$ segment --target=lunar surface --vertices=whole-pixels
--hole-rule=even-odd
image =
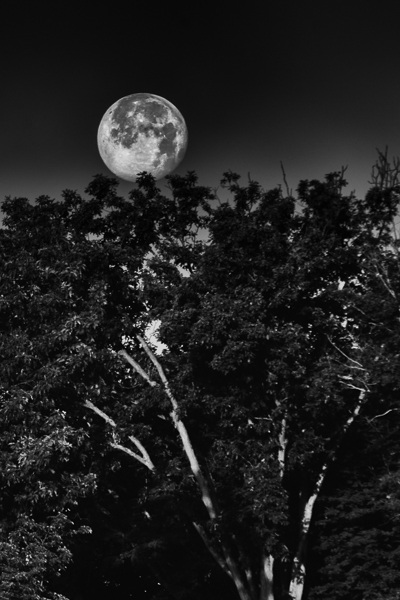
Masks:
[[[182,115],[174,105],[162,97],[147,93],[137,93],[122,98],[116,102],[107,110],[102,119],[98,131],[98,146],[101,157],[109,169],[116,175],[127,181],[135,181],[139,173],[145,171],[152,174],[155,179],[159,179],[172,172],[182,160],[186,151],[188,140],[188,133],[185,121]]]

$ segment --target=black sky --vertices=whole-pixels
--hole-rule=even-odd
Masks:
[[[150,92],[166,98],[181,111],[189,128],[189,147],[177,173],[196,170],[202,184],[216,187],[224,171],[231,169],[246,178],[248,173],[268,189],[281,182],[280,161],[284,163],[290,187],[296,188],[299,179],[323,178],[324,174],[348,164],[349,191],[355,188],[360,196],[366,191],[377,148],[389,147],[389,155],[400,155],[400,83],[398,73],[400,42],[398,31],[399,1],[385,0],[375,3],[364,0],[250,0],[228,4],[215,2],[115,2],[109,5],[88,3],[56,2],[50,11],[48,3],[20,4],[3,15],[0,27],[3,64],[0,119],[0,201],[7,195],[34,198],[42,193],[58,198],[62,189],[69,188],[82,192],[95,173],[110,174],[97,152],[97,128],[104,113],[117,99],[133,93]],[[125,193],[135,185],[121,181],[120,192]]]

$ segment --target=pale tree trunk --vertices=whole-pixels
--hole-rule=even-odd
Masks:
[[[236,587],[240,600],[256,600],[250,593],[239,570],[234,560],[232,562],[229,556],[226,561],[231,574],[231,577]]]
[[[172,408],[170,415],[174,425],[179,434],[183,448],[190,465],[191,470],[197,482],[203,503],[211,520],[216,520],[218,513],[212,482],[203,473],[188,432],[184,423],[179,416],[179,405],[172,391],[162,366],[144,339],[137,334],[137,339],[157,370],[166,394],[170,401]],[[256,600],[250,589],[248,580],[243,574],[227,545],[221,540],[221,553],[216,549],[204,530],[199,525],[194,524],[210,553],[217,562],[232,579],[237,590],[240,600]],[[118,352],[152,388],[158,385],[125,350]],[[136,454],[137,459],[144,463],[143,455],[139,458]]]
[[[329,463],[327,462],[323,465],[316,484],[314,492],[305,503],[302,513],[300,533],[300,537],[297,550],[292,563],[292,571],[289,592],[293,600],[302,600],[306,575],[306,554],[308,537],[313,513],[314,506],[320,492],[328,467],[333,462],[334,456]],[[348,429],[358,415],[366,397],[367,389],[357,388],[351,384],[347,386],[360,391],[358,402],[352,414],[345,423],[339,440],[336,446],[337,451],[343,438]]]
[[[268,555],[262,559],[261,572],[260,600],[274,600],[273,581],[273,569],[274,559],[272,555]]]
[[[292,568],[292,572],[289,590],[290,596],[295,600],[302,600],[303,593],[306,574],[306,564],[305,564],[308,535],[312,518],[314,505],[325,477],[327,466],[327,462],[323,467],[319,476],[314,494],[308,499],[304,507],[302,517],[300,538],[296,554],[293,560]]]
[[[286,413],[282,420],[281,425],[281,430],[279,436],[278,462],[279,463],[280,475],[281,479],[283,478],[285,470],[286,454],[286,449],[288,441],[286,435],[287,422]]]
[[[262,561],[260,575],[260,600],[274,600],[274,577],[273,572],[274,558],[271,554],[262,557]],[[278,459],[280,479],[282,479],[285,473],[286,463],[286,450],[288,442],[287,435],[287,411],[285,410],[281,422],[281,428],[279,434]],[[281,401],[276,401],[277,407],[280,407]]]
[[[273,573],[274,557],[270,554],[262,557],[260,573],[260,589],[259,600],[274,600],[274,577]],[[279,434],[278,459],[280,478],[282,479],[285,473],[286,461],[286,448],[288,443],[287,434],[287,414],[285,409],[285,411],[281,421],[281,428]],[[281,403],[277,401],[277,407],[280,407]]]
[[[193,523],[210,553],[223,570],[230,576],[236,588],[240,600],[274,600],[273,585],[274,581],[273,572],[274,559],[272,555],[263,556],[260,572],[259,594],[250,568],[241,570],[229,546],[221,541],[218,549],[200,525]],[[215,520],[219,514],[211,481],[202,471],[185,425],[179,415],[179,405],[173,394],[161,365],[142,337],[136,336],[157,370],[166,394],[172,405],[171,418],[178,432],[192,472],[197,482],[203,503],[211,520]],[[306,573],[305,557],[307,541],[315,502],[318,497],[328,466],[327,462],[322,468],[314,492],[305,503],[302,513],[299,544],[293,560],[289,591],[293,600],[302,600]],[[140,453],[120,444],[117,433],[117,425],[112,419],[87,399],[84,405],[102,418],[112,427],[113,441],[109,443],[113,448],[121,450],[154,472],[156,468],[146,450],[139,440],[132,435],[128,438]],[[286,464],[287,431],[286,414],[283,415],[279,437],[278,461],[281,479],[284,475]],[[358,414],[365,399],[368,388],[364,389],[350,383],[353,377],[342,377],[347,387],[359,390],[359,401],[352,414],[344,425],[337,447],[348,428]],[[152,388],[158,385],[125,350],[118,352]],[[363,370],[359,362],[348,359],[356,364]]]

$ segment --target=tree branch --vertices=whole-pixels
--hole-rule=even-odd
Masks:
[[[141,336],[137,335],[138,340],[153,364],[156,368],[163,385],[165,391],[171,403],[172,409],[170,416],[180,436],[183,448],[189,462],[191,470],[197,482],[201,495],[203,504],[205,507],[211,520],[215,521],[217,514],[217,507],[213,500],[212,485],[208,478],[204,476],[185,425],[179,415],[179,405],[170,387],[168,380],[160,363],[146,342]],[[241,600],[252,600],[237,563],[226,544],[221,539],[221,546],[224,557],[224,563],[221,563],[221,559],[218,559],[214,549],[208,544],[206,544],[214,558],[223,569],[227,569],[233,580]],[[143,378],[153,387],[157,385],[131,357],[124,351],[120,351],[120,355],[124,357]],[[204,532],[200,527],[195,525],[196,528],[205,542]]]
[[[378,158],[375,165],[372,167],[371,179],[368,183],[382,189],[392,188],[400,184],[399,176],[400,172],[400,161],[399,157],[394,157],[393,160],[393,167],[392,167],[388,158],[388,146],[386,146],[384,153],[377,149],[378,154]]]
[[[208,538],[206,533],[203,527],[197,523],[193,521],[193,524],[196,530],[202,539],[206,547],[210,553],[219,565],[223,571],[231,577],[232,576],[223,557],[219,554],[215,547],[212,544]]]
[[[319,474],[313,493],[305,503],[302,516],[300,540],[297,549],[296,554],[293,560],[292,573],[289,592],[291,596],[294,600],[301,600],[303,592],[306,573],[305,556],[306,544],[313,514],[314,505],[317,499],[326,475],[327,470],[330,465],[335,460],[335,456],[324,463]],[[361,388],[358,401],[352,413],[344,425],[339,439],[336,444],[335,449],[337,451],[343,438],[351,424],[358,415],[365,401],[367,390]]]
[[[400,409],[394,408],[392,408],[381,414],[375,416],[370,419],[368,419],[368,422],[371,422],[377,418],[379,418],[385,416],[389,413]]]
[[[286,188],[286,192],[288,197],[292,197],[292,190],[290,190],[288,184],[286,174],[282,161],[280,161],[281,171],[282,171],[283,179]]]
[[[116,428],[116,424],[111,417],[110,417],[100,409],[94,405],[91,401],[87,400],[85,400],[84,405],[89,408],[104,419],[104,420],[114,428]]]
[[[134,443],[141,453],[141,455],[139,455],[128,448],[122,445],[117,442],[115,432],[113,431],[113,442],[110,442],[111,447],[121,450],[133,458],[134,458],[153,472],[156,470],[155,466],[151,460],[149,455],[144,446],[140,443],[138,439],[131,435],[129,439]],[[115,421],[100,409],[94,405],[91,401],[85,399],[84,405],[90,409],[106,421],[114,429],[118,428]]]
[[[119,351],[119,355],[121,355],[135,370],[138,374],[142,376],[142,378],[146,380],[150,386],[154,387],[158,385],[157,382],[153,381],[150,377],[140,366],[124,349]]]
[[[389,293],[396,301],[397,303],[397,298],[396,294],[392,288],[380,272],[378,268],[378,266],[376,262],[375,264],[376,274],[381,281],[384,286]]]
[[[156,368],[158,372],[165,391],[172,405],[171,418],[180,436],[185,453],[189,461],[192,472],[194,474],[202,495],[202,501],[211,519],[216,519],[217,513],[211,494],[209,483],[204,476],[201,469],[187,430],[183,422],[179,416],[179,406],[170,388],[169,383],[161,365],[156,357],[142,337],[138,335],[137,338],[148,356]],[[158,384],[150,379],[150,378],[136,362],[124,350],[119,352],[152,387]]]
[[[150,470],[154,472],[156,470],[154,465],[150,459],[146,451],[147,456],[143,458],[128,448],[119,444],[116,442],[110,442],[110,446],[114,448],[122,451],[138,461],[145,466]],[[131,436],[130,439],[132,439]]]
[[[334,348],[347,359],[357,365],[359,369],[364,370],[365,370],[359,362],[351,358],[347,355],[338,347],[334,343],[329,336],[327,336],[329,341]]]
[[[139,451],[140,451],[144,461],[144,464],[149,467],[150,470],[156,470],[154,465],[152,462],[148,453],[144,447],[139,440],[132,435],[128,436],[128,438],[135,444]]]
[[[141,336],[137,335],[137,338],[148,356],[156,368],[159,374],[161,380],[174,407],[178,405],[173,397],[169,387],[169,384],[163,369],[160,363],[146,342]]]

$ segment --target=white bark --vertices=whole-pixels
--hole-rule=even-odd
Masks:
[[[238,593],[241,600],[255,600],[251,596],[246,586],[245,585],[239,569],[236,563],[232,558],[230,554],[225,552],[225,557],[228,568],[232,579],[236,587]]]
[[[315,491],[307,501],[303,510],[300,538],[297,551],[293,561],[292,570],[292,576],[290,584],[289,593],[294,600],[301,600],[302,598],[306,574],[305,557],[306,545],[311,522],[312,518],[314,505],[319,493],[327,471],[328,463],[324,463],[315,488]]]
[[[179,405],[171,390],[168,380],[160,363],[145,341],[141,336],[137,335],[138,340],[157,370],[166,394],[170,401],[172,408],[170,415],[174,425],[178,432],[181,440],[184,451],[187,457],[193,474],[198,484],[201,494],[203,503],[211,520],[215,520],[217,516],[217,509],[211,492],[210,485],[207,479],[203,474],[185,425],[181,419],[179,413]],[[221,547],[223,555],[223,559],[221,559],[212,545],[208,540],[206,535],[204,529],[195,524],[195,526],[210,552],[223,569],[229,573],[235,585],[241,600],[253,600],[250,594],[237,564],[227,546],[221,540]],[[128,354],[125,350],[118,352],[135,370],[139,374],[153,387],[158,385]]]
[[[256,598],[257,596],[257,592],[253,574],[252,570],[250,567],[246,568],[245,567],[245,572],[246,578],[250,592],[250,594],[252,598]]]
[[[320,473],[313,493],[306,502],[303,511],[301,525],[300,538],[296,554],[293,560],[292,570],[292,574],[289,591],[291,597],[295,600],[302,600],[306,572],[305,557],[307,540],[312,518],[314,506],[317,499],[324,480],[328,467],[334,459],[333,457],[330,462],[326,462],[323,466]],[[341,436],[336,448],[338,448],[341,440],[354,420],[358,415],[365,400],[367,390],[359,388],[360,392],[358,402],[353,412],[344,425]]]
[[[290,595],[293,600],[302,600],[303,593],[304,587],[304,583],[306,574],[304,565],[302,562],[298,567],[298,574],[291,582],[289,591]]]
[[[283,478],[285,470],[286,452],[286,448],[288,441],[286,435],[286,431],[287,421],[285,416],[282,420],[281,426],[281,430],[279,436],[279,441],[278,460],[281,480]]]
[[[212,499],[208,483],[202,472],[188,433],[186,427],[179,416],[179,406],[170,388],[168,380],[160,363],[143,338],[138,335],[137,338],[145,351],[157,369],[165,391],[172,405],[171,418],[180,436],[185,453],[189,461],[192,472],[198,483],[202,496],[202,500],[211,519],[216,519],[217,512]],[[129,356],[125,350],[119,352],[151,386],[157,385],[143,369]]]
[[[287,409],[285,408],[282,418],[280,431],[278,437],[279,442],[278,453],[278,458],[279,470],[281,479],[283,478],[285,470],[286,456],[286,448],[288,443],[287,434]],[[281,407],[282,403],[280,400],[276,400],[276,405],[278,409]]]
[[[149,455],[144,447],[137,438],[131,435],[129,438],[139,450],[141,454],[140,455],[125,446],[120,444],[114,431],[113,432],[113,441],[109,444],[114,448],[124,452],[148,468],[149,470],[154,472],[156,469]],[[115,430],[117,426],[113,419],[96,406],[90,401],[86,399],[84,405],[100,416],[102,418]]]
[[[146,380],[151,387],[153,387],[157,386],[157,382],[153,381],[149,376],[141,367],[125,350],[122,350],[118,353],[125,358],[125,359],[136,371],[139,374]]]
[[[272,555],[264,556],[262,560],[261,575],[261,585],[260,600],[274,600],[273,585],[273,567],[274,559]]]

